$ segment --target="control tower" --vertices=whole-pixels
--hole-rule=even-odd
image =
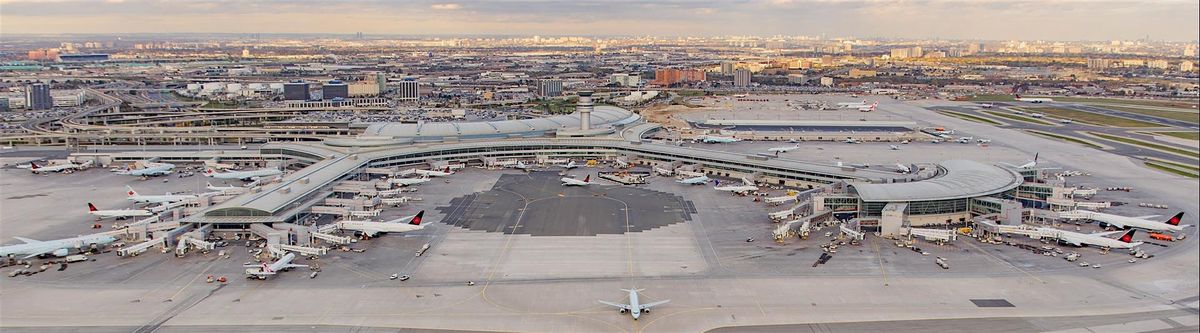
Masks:
[[[576,106],[576,110],[579,114],[580,120],[580,131],[588,131],[591,127],[591,113],[594,109],[594,105],[591,99],[593,92],[591,91],[580,91],[578,94],[578,101]]]

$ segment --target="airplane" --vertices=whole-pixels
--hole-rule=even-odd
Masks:
[[[121,175],[140,176],[163,176],[172,173],[175,166],[174,164],[166,163],[151,163],[146,163],[144,168],[140,169],[117,172]]]
[[[912,171],[910,167],[899,163],[896,164],[898,173],[904,173],[906,174],[911,172]]]
[[[842,142],[849,144],[856,144],[861,143],[861,142],[855,139],[851,138],[848,138]]]
[[[1053,102],[1053,99],[1049,98],[1027,98],[1029,97],[1024,98],[1022,97],[1018,94],[1014,94],[1014,100],[1023,102],[1036,103],[1042,103]]]
[[[220,179],[232,179],[249,180],[272,176],[279,175],[283,173],[283,172],[276,168],[265,168],[256,170],[240,171],[234,171],[219,173],[213,168],[210,167],[205,170],[205,176]]]
[[[983,103],[978,105],[981,107],[984,108],[990,108],[994,107],[994,104],[990,103]]]
[[[776,147],[766,149],[770,152],[772,152],[779,153],[786,152],[800,148],[799,144],[790,147],[786,146],[782,147]]]
[[[187,199],[197,197],[194,195],[174,195],[170,194],[162,195],[140,195],[133,189],[127,185],[127,199],[139,203],[168,203],[182,201]]]
[[[423,183],[430,181],[430,176],[423,176],[418,178],[394,178],[387,180],[391,184],[397,184],[401,186],[406,186],[415,185]]]
[[[859,108],[870,107],[871,105],[865,100],[861,101],[863,102],[849,102],[837,103],[836,105],[840,108]]]
[[[1180,212],[1164,222],[1153,221],[1147,219],[1155,217],[1153,215],[1149,216],[1129,217],[1103,213],[1088,211],[1074,211],[1085,214],[1095,221],[1100,222],[1102,226],[1111,226],[1122,229],[1133,228],[1137,228],[1152,231],[1164,231],[1179,232],[1192,225],[1179,225],[1185,213]]]
[[[629,304],[623,304],[610,302],[599,300],[600,303],[612,306],[617,307],[622,314],[629,312],[632,316],[635,321],[640,317],[641,313],[649,313],[651,308],[663,304],[667,303],[671,300],[666,300],[645,304],[639,304],[638,292],[645,290],[643,289],[621,289],[629,293]]]
[[[899,150],[900,148],[898,146],[894,145],[889,145],[889,148],[892,150]]]
[[[424,176],[433,177],[441,177],[448,176],[453,174],[449,167],[445,167],[443,171],[427,170],[413,170],[414,173]]]
[[[719,186],[719,179],[714,186],[714,189],[720,191],[726,191],[730,192],[734,194],[745,194],[753,191],[757,191],[759,188],[746,178],[742,178],[743,185],[739,185]]]
[[[82,169],[84,164],[76,164],[72,163],[55,165],[49,166],[40,166],[30,161],[30,171],[36,174],[51,172],[60,172],[68,170],[77,169],[75,170]]]
[[[701,185],[705,184],[711,179],[706,176],[701,174],[701,176],[678,180],[677,183],[692,185]]]
[[[206,167],[210,167],[215,169],[226,170],[237,169],[236,165],[221,163],[218,162],[216,158],[205,160],[204,164]]]
[[[871,112],[875,110],[877,106],[878,102],[876,102],[873,104],[868,106],[860,107],[859,106],[858,111],[863,112]]]
[[[1036,167],[1037,163],[1037,160],[1040,153],[1035,153],[1035,154],[1034,158],[1030,161],[1020,165],[1015,165],[1001,162],[1001,164],[1004,164],[1017,169],[1028,169]]]
[[[1038,228],[1045,230],[1052,230],[1057,232],[1059,242],[1081,247],[1088,245],[1113,249],[1126,249],[1136,247],[1144,243],[1140,241],[1134,242],[1133,237],[1136,230],[1132,229],[1125,231],[1123,235],[1116,239],[1105,237],[1104,236],[1117,233],[1122,231],[1116,231],[1087,234],[1063,230],[1044,228]]]
[[[424,209],[414,216],[403,217],[385,222],[361,221],[340,221],[336,223],[338,229],[357,231],[364,234],[369,237],[372,237],[379,233],[400,232],[408,232],[423,229],[425,226],[421,224],[423,217]],[[400,223],[404,221],[408,221],[408,223]]]
[[[108,235],[100,234],[88,235],[49,241],[39,241],[31,239],[19,237],[13,237],[25,243],[16,245],[0,246],[0,257],[7,257],[21,255],[25,256],[22,259],[30,258],[45,254],[50,254],[59,257],[64,257],[70,254],[70,249],[80,249],[86,246],[97,245],[106,245],[115,242],[116,238]]]
[[[701,135],[698,139],[705,143],[730,143],[742,141],[743,140],[731,137],[714,136],[706,135]]]
[[[579,180],[565,177],[560,179],[563,186],[582,186],[591,185],[590,179],[590,175],[586,175],[584,180]]]
[[[290,263],[297,257],[294,253],[289,252],[278,260],[272,263],[250,264],[243,265],[246,269],[247,278],[257,278],[261,280],[266,280],[269,276],[273,276],[278,272],[300,267],[309,267],[308,265],[298,264],[294,264]]]
[[[560,167],[567,170],[573,169],[578,167],[578,165],[573,161],[567,160],[569,161],[565,164],[555,164],[555,166]]]
[[[527,169],[531,168],[522,161],[516,161],[518,162],[514,165],[512,165],[512,168],[522,170],[529,170]]]
[[[225,191],[234,190],[242,188],[243,187],[235,186],[215,186],[210,183],[212,182],[206,182],[206,189],[210,191]]]
[[[92,203],[88,203],[89,214],[97,216],[97,219],[111,218],[124,219],[130,217],[144,217],[154,215],[149,210],[141,209],[104,210],[98,210]]]

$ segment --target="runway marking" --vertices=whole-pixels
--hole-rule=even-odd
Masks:
[[[885,287],[889,285],[886,268],[884,266],[881,253],[880,252],[879,244],[875,240],[875,238],[872,238],[871,243],[872,243],[872,247],[875,252],[876,256],[878,260],[882,275],[883,282]]]
[[[990,253],[972,242],[968,240],[966,243],[973,248],[985,254],[989,258],[1008,266],[1022,273],[1031,278],[1044,284],[1046,283],[1046,281],[1011,263]]]

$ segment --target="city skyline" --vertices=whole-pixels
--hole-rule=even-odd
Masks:
[[[120,0],[99,1],[71,0],[0,0],[5,14],[0,29],[9,34],[99,34],[172,33],[353,34],[359,32],[375,35],[590,35],[662,36],[797,35],[867,38],[1010,40],[1084,40],[1139,39],[1193,41],[1200,37],[1193,23],[1200,19],[1200,3],[1185,1],[1101,1],[1081,0],[1041,1],[856,1],[844,0],[796,1],[791,0],[711,2],[689,1],[592,1],[566,2],[532,1],[333,1],[329,0],[240,2],[221,0],[182,1]]]

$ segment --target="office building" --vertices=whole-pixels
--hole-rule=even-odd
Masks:
[[[1110,59],[1106,59],[1089,58],[1087,61],[1087,68],[1092,69],[1106,69],[1112,67],[1113,61]]]
[[[722,75],[733,75],[736,68],[736,64],[730,61],[726,61],[721,63],[721,67],[720,71]]]
[[[542,97],[553,97],[562,95],[563,89],[563,81],[556,79],[543,79],[538,81],[538,95]]]
[[[1169,63],[1165,60],[1158,59],[1154,60],[1151,60],[1146,63],[1146,66],[1150,68],[1157,69],[1166,69],[1169,67]]]
[[[616,85],[626,87],[636,87],[641,86],[641,82],[640,75],[635,73],[631,74],[620,73],[616,74],[609,75],[609,82]]]
[[[402,80],[396,86],[396,90],[395,95],[398,100],[415,101],[419,99],[419,85],[417,81],[413,80]]]
[[[283,88],[285,100],[309,100],[309,84],[304,82],[300,82],[291,82],[285,83]]]
[[[1179,67],[1180,71],[1188,72],[1193,70],[1194,68],[1194,64],[1190,61],[1184,61],[1180,63]]]
[[[734,74],[734,86],[741,87],[746,87],[750,85],[751,81],[751,72],[747,69],[737,69]]]
[[[834,78],[832,77],[822,77],[819,79],[820,85],[830,87],[834,85]]]
[[[37,83],[26,86],[26,102],[30,110],[48,110],[52,108],[53,104],[53,98],[50,91],[50,87],[48,84]]]
[[[327,100],[338,98],[343,98],[341,99],[349,98],[349,88],[347,84],[340,80],[332,80],[323,85],[322,90],[322,99]]]

